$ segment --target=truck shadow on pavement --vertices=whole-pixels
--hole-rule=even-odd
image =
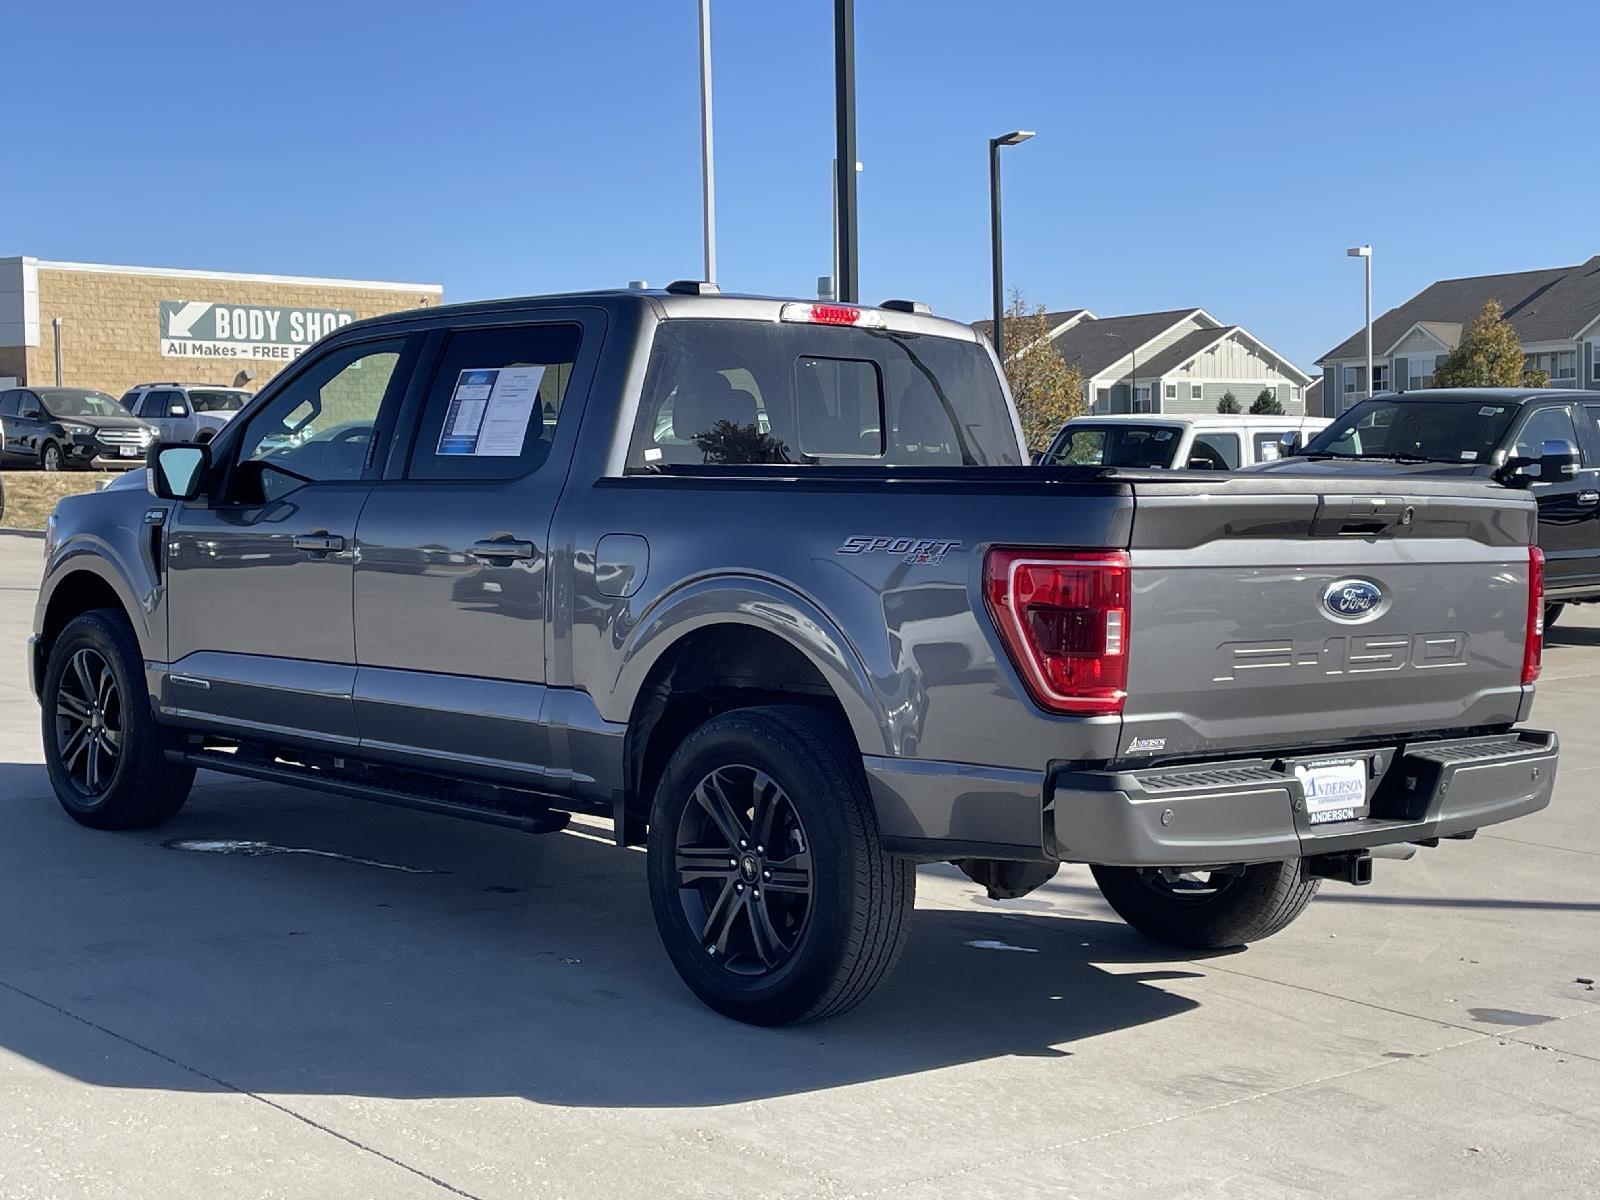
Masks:
[[[1175,1016],[1197,1005],[1163,985],[1195,974],[1161,967],[1163,953],[1118,924],[1078,915],[1071,896],[1035,903],[1051,915],[999,910],[965,891],[971,910],[922,907],[896,975],[858,1011],[825,1024],[772,1031],[741,1026],[705,1010],[678,981],[656,939],[640,855],[569,834],[537,838],[278,787],[202,778],[188,809],[161,831],[102,834],[77,827],[57,809],[41,767],[0,763],[0,902],[12,917],[0,929],[0,1048],[96,1086],[414,1098],[513,1096],[571,1106],[704,1106],[801,1093],[1007,1056],[1071,1056],[1073,1042]],[[256,852],[217,852],[237,841],[257,844]],[[960,902],[941,879],[940,904]]]

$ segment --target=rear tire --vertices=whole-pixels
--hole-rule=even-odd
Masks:
[[[40,469],[47,472],[61,471],[63,463],[62,454],[59,445],[54,442],[47,442],[41,447],[39,461]]]
[[[61,805],[74,820],[92,828],[114,830],[151,828],[167,821],[183,807],[194,779],[194,767],[170,762],[164,757],[162,732],[152,716],[142,657],[134,632],[121,611],[102,609],[82,614],[67,625],[52,646],[45,671],[42,706],[42,733],[48,775]]]
[[[671,757],[655,794],[648,834],[648,871],[652,908],[665,948],[682,979],[706,1005],[735,1020],[769,1026],[818,1020],[843,1013],[864,1000],[887,975],[902,950],[914,905],[914,866],[884,852],[858,751],[840,719],[799,705],[735,709],[696,728]]]
[[[1246,866],[1240,874],[1189,872],[1174,880],[1156,868],[1092,866],[1093,877],[1108,903],[1131,927],[1155,941],[1192,949],[1218,949],[1240,946],[1266,938],[1288,926],[1302,913],[1317,892],[1321,880],[1304,877],[1298,859]]]

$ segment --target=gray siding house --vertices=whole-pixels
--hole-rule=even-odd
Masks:
[[[1314,379],[1240,326],[1222,324],[1203,309],[1193,308],[1101,318],[1085,308],[1049,313],[1050,337],[1058,353],[1081,370],[1086,410],[1097,414],[1143,412],[1179,415],[1217,412],[1217,403],[1230,391],[1245,412],[1264,389],[1271,389],[1287,414],[1304,414],[1305,391]],[[977,322],[977,327],[987,335],[990,322]]]
[[[1356,332],[1317,361],[1324,374],[1320,400],[1322,415],[1335,415],[1374,392],[1407,390],[1432,386],[1435,368],[1458,346],[1466,329],[1490,299],[1499,302],[1507,320],[1516,331],[1530,369],[1545,369],[1556,387],[1600,387],[1600,255],[1577,266],[1439,281],[1373,321],[1373,386],[1366,380],[1364,329]]]

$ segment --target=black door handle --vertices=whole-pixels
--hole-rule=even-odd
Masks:
[[[338,553],[344,550],[345,540],[342,536],[329,534],[325,531],[318,531],[308,534],[296,535],[293,540],[293,544],[296,549],[316,554]]]
[[[535,548],[533,542],[504,539],[487,539],[474,542],[470,552],[474,557],[490,562],[506,562],[533,559]]]

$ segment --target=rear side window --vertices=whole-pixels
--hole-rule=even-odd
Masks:
[[[458,480],[519,478],[536,470],[547,460],[581,341],[581,326],[555,323],[466,330],[451,334],[430,383],[407,475],[411,479]]]
[[[978,343],[927,334],[755,321],[681,318],[662,322],[657,331],[628,461],[629,469],[708,465],[855,463],[895,466],[1020,465],[1023,459],[1005,397],[988,354]]]
[[[14,416],[18,414],[20,392],[14,389],[0,392],[0,415]]]
[[[1281,439],[1287,431],[1259,431],[1253,434],[1253,442],[1256,462],[1274,461],[1280,457],[1280,444]]]

